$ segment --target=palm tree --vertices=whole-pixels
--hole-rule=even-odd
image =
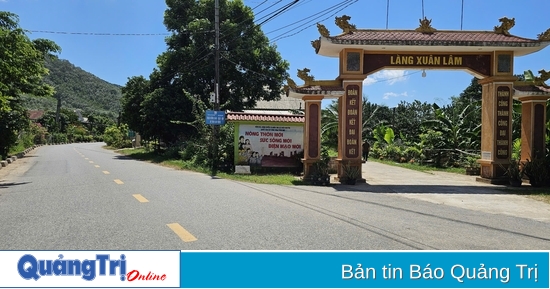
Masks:
[[[338,101],[336,100],[329,104],[326,108],[321,110],[321,135],[322,145],[336,150],[338,146],[338,122],[339,116],[338,105]]]

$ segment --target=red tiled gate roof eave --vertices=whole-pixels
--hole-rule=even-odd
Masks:
[[[335,44],[349,44],[372,45],[423,45],[462,46],[536,46],[540,44],[540,41],[532,39],[524,38],[512,35],[508,36],[490,31],[436,31],[433,33],[425,33],[409,30],[358,30],[353,33],[326,38],[331,42]]]
[[[226,117],[228,122],[243,121],[255,121],[272,122],[295,123],[305,123],[305,115],[295,115],[287,114],[289,115],[279,114],[259,114],[236,112],[227,112]]]

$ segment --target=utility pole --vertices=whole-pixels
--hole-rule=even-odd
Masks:
[[[215,87],[214,107],[214,111],[219,111],[219,84],[220,80],[219,65],[219,40],[220,36],[219,17],[219,0],[215,0]],[[212,172],[212,176],[215,176],[217,174],[218,160],[218,139],[219,125],[213,125],[213,149]]]
[[[60,132],[61,130],[60,116],[61,102],[61,95],[59,94],[57,94],[57,98],[56,115],[55,121],[56,123],[56,128],[59,129]]]

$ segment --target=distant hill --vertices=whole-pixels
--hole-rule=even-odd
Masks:
[[[25,105],[28,109],[55,110],[57,102],[56,98],[60,95],[61,99],[62,108],[73,109],[81,109],[84,115],[93,112],[97,112],[107,114],[113,118],[117,116],[120,108],[121,91],[121,87],[117,85],[109,83],[84,70],[72,64],[67,60],[52,58],[46,60],[46,66],[50,71],[49,75],[45,76],[45,82],[51,85],[55,88],[55,94],[53,98],[48,98],[29,96],[24,96]]]

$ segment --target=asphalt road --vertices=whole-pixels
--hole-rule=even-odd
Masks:
[[[214,178],[201,174],[176,170],[127,158],[102,148],[100,143],[45,146],[37,149],[19,162],[15,173],[0,176],[0,250],[156,250],[165,249],[188,250],[387,250],[446,249],[450,250],[525,249],[550,250],[550,224],[532,219],[489,213],[409,198],[393,193],[384,193],[379,186],[376,192],[366,192],[343,186],[329,187],[258,185]]]

